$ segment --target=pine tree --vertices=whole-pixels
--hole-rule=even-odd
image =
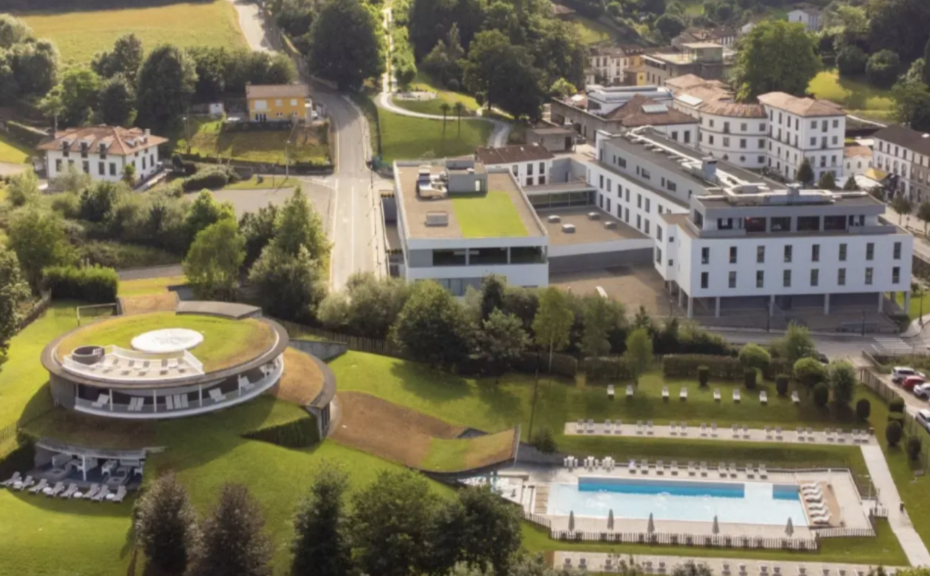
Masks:
[[[135,532],[137,540],[151,563],[167,573],[183,573],[190,561],[197,546],[199,534],[194,510],[183,487],[171,473],[158,479],[140,498],[136,510]]]
[[[226,576],[234,574],[238,576],[267,576],[272,572],[270,563],[274,550],[273,544],[264,529],[264,518],[259,504],[251,495],[245,486],[237,484],[225,484],[221,490],[219,501],[211,515],[205,521],[202,528],[203,542],[192,576]]]
[[[295,520],[295,535],[291,547],[294,556],[292,561],[291,574],[295,576],[344,576],[349,573],[351,564],[351,552],[346,533],[346,519],[344,495],[347,484],[347,476],[343,471],[324,462],[323,466],[317,474],[306,498],[299,504]]]
[[[808,158],[805,158],[797,171],[795,180],[802,184],[809,184],[815,182],[815,177],[813,169]]]
[[[850,175],[846,181],[843,187],[843,191],[858,191],[859,187],[853,175]]]

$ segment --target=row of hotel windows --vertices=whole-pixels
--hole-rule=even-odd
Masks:
[[[723,124],[723,131],[727,134],[730,130],[730,122],[725,121]],[[748,123],[740,123],[740,132],[748,132]],[[759,125],[759,132],[765,132],[766,128],[766,124],[764,122]],[[715,120],[711,118],[708,119],[710,128],[715,127]]]
[[[778,112],[778,124],[781,124],[785,126],[789,129],[791,129],[791,117],[783,118],[782,112]],[[828,128],[828,120],[825,119],[821,121],[821,127],[822,131],[826,132]],[[832,119],[832,128],[839,128],[839,119]],[[799,131],[799,118],[794,118],[794,129]],[[817,129],[818,124],[817,120],[812,120],[810,126],[811,129]]]
[[[793,245],[785,245],[783,251],[783,261],[789,263],[793,261]],[[820,244],[813,244],[811,247],[811,262],[820,262]],[[729,246],[729,264],[736,264],[738,259],[738,248],[735,246]],[[871,242],[866,244],[866,260],[870,261],[874,260],[875,252],[875,244]],[[765,263],[765,246],[756,246],[756,263]],[[702,247],[701,252],[701,264],[705,265],[710,263],[710,247]],[[902,242],[895,242],[893,246],[893,259],[900,260],[902,253]],[[847,244],[843,243],[839,245],[838,256],[839,261],[847,261]]]
[[[743,138],[739,140],[739,149],[746,149],[748,145],[747,140]],[[730,147],[730,137],[722,137],[722,147]],[[715,136],[712,134],[708,134],[708,145],[715,145]],[[765,149],[765,139],[758,139],[758,149]],[[700,141],[704,143],[704,132],[700,136]]]
[[[911,152],[911,161],[915,161],[916,157],[916,163],[925,167],[930,166],[930,163],[927,156],[919,154],[911,150],[904,148],[900,156],[903,160],[908,161],[908,152]],[[894,150],[892,153],[892,144],[879,140],[878,143],[878,152],[883,152],[898,157],[901,150],[900,146],[894,145]]]
[[[104,175],[107,173],[106,168],[109,163],[109,176],[117,176],[117,164],[113,162],[98,162],[98,175]],[[82,173],[90,173],[90,161],[83,161],[81,164]],[[63,164],[62,159],[56,159],[55,163],[56,171],[60,173],[62,170]],[[147,169],[147,157],[142,157],[142,169],[143,171]],[[68,166],[74,166],[75,164],[74,160],[68,159]],[[152,164],[154,167],[154,159]]]
[[[647,214],[651,212],[651,199],[638,193],[636,195],[636,208],[642,210]],[[662,184],[672,191],[676,190],[675,183],[662,178]],[[618,198],[619,201],[624,201],[624,193],[622,187],[618,184],[617,188]],[[605,195],[598,195],[598,204],[600,208],[604,208]],[[628,187],[625,192],[625,202],[631,203],[631,193]],[[607,185],[606,189],[609,194],[612,190],[612,181],[608,178],[606,181]],[[665,212],[663,206],[657,202],[656,205],[658,215]],[[606,199],[606,211],[611,212],[611,200],[608,196]],[[600,186],[603,189],[604,179],[601,175]]]
[[[792,270],[784,270],[782,273],[782,287],[789,288],[792,286]],[[865,285],[873,285],[874,270],[871,266],[865,269],[864,281]],[[837,270],[837,285],[842,286],[846,286],[846,268],[841,268]],[[815,287],[819,286],[819,269],[812,269],[810,272],[810,286]],[[765,276],[763,269],[756,271],[756,288],[764,288]],[[734,289],[737,287],[737,271],[730,271],[728,274],[728,287]],[[709,272],[701,272],[701,289],[709,289]],[[900,281],[900,267],[893,267],[892,272],[892,284],[898,284]],[[661,252],[657,253],[657,261],[661,261]]]

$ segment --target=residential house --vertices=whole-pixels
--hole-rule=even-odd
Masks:
[[[250,121],[258,122],[302,120],[308,121],[312,118],[310,93],[307,85],[299,83],[271,85],[254,85],[250,84],[246,86],[246,97],[248,102],[249,116]]]
[[[738,31],[730,27],[723,26],[711,28],[689,27],[671,41],[672,47],[679,48],[686,44],[706,42],[710,42],[719,44],[725,48],[729,48],[734,46],[738,36]]]
[[[616,86],[624,84],[626,70],[642,66],[642,56],[646,49],[640,46],[628,45],[626,46],[614,46],[596,47],[591,50],[589,57],[589,64],[586,72],[585,81],[586,85],[598,84],[596,85]]]
[[[788,13],[788,21],[794,23],[799,23],[804,25],[809,32],[816,32],[820,30],[822,26],[822,10],[816,7],[809,5],[803,5],[795,8]]]
[[[680,52],[675,52],[671,50],[643,55],[647,83],[664,86],[668,80],[676,77],[692,74],[708,80],[723,80],[729,77],[734,61],[731,51],[725,51],[721,44],[714,42],[697,42],[680,44]]]
[[[114,127],[102,125],[67,129],[56,132],[52,139],[39,145],[37,149],[44,152],[48,178],[52,179],[67,172],[70,166],[96,180],[117,181],[122,180],[126,166],[133,165],[137,180],[144,180],[159,171],[159,145],[168,142],[166,138],[151,135],[148,129]]]

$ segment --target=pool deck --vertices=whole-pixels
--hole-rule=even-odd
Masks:
[[[872,567],[867,565],[835,563],[786,561],[774,561],[716,558],[690,558],[686,556],[632,555],[613,555],[605,553],[567,552],[556,551],[553,555],[553,563],[556,568],[567,566],[566,559],[575,568],[581,566],[583,558],[586,570],[592,573],[601,572],[613,572],[621,560],[628,563],[632,561],[643,566],[645,574],[671,574],[673,568],[691,561],[699,565],[706,564],[714,575],[725,576],[772,576],[776,574],[783,576],[850,576],[867,575]],[[894,576],[896,567],[884,566],[887,575]],[[613,568],[606,568],[606,562],[609,557]]]

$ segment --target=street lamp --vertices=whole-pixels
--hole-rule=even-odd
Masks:
[[[287,139],[285,145],[285,184],[289,176],[289,151],[290,139]]]

